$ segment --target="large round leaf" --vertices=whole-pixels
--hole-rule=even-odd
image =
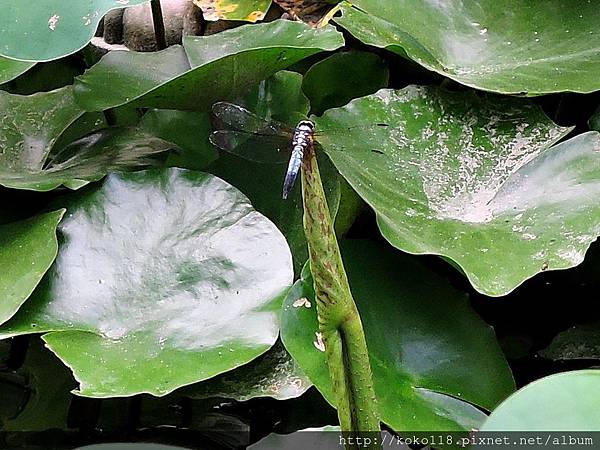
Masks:
[[[147,106],[170,109],[208,110],[214,101],[234,98],[253,84],[307,57],[320,52],[334,50],[343,45],[343,36],[332,27],[313,29],[300,22],[278,21],[245,27],[240,27],[210,36],[185,38],[183,47],[173,46],[161,52],[149,53],[123,52],[111,52],[78,79],[74,88],[78,103],[86,110],[102,110],[132,102],[135,106]]]
[[[6,58],[0,56],[0,84],[2,84],[12,80],[25,72],[35,65],[35,63],[29,62],[17,61]]]
[[[561,0],[548,0],[541,4],[519,0],[496,2],[492,0],[443,1],[414,2],[407,0],[352,0],[353,6],[343,6],[343,16],[335,20],[364,43],[384,48],[410,58],[427,68],[467,85],[482,89],[505,93],[525,93],[534,94],[565,91],[590,92],[600,89],[600,81],[596,75],[600,66],[600,34],[597,29],[600,13],[595,2],[565,2]]]
[[[173,169],[166,169],[108,176],[101,186],[73,194],[66,203],[68,214],[59,226],[63,241],[55,264],[34,295],[0,331],[1,337],[48,331],[43,337],[47,344],[73,371],[80,384],[79,394],[98,397],[123,396],[144,392],[163,395],[179,387],[208,378],[248,362],[272,346],[278,335],[277,313],[282,293],[292,281],[291,256],[285,240],[272,223],[255,211],[241,193],[220,179],[204,173]]]
[[[412,257],[366,241],[344,241],[342,247],[342,253],[352,292],[361,316],[368,346],[381,420],[399,431],[466,430],[478,427],[485,416],[470,402],[490,410],[515,389],[511,374],[491,329],[471,309],[465,296],[450,287],[446,281],[418,264]],[[295,284],[284,303],[281,334],[285,346],[311,380],[331,403],[334,399],[324,353],[316,333],[318,329],[312,278],[304,273],[302,279]]]
[[[600,425],[600,370],[580,370],[553,375],[538,380],[526,386],[511,396],[498,406],[482,426],[481,431],[600,431]]]
[[[24,221],[0,225],[0,267],[11,268],[0,272],[0,324],[12,317],[33,291],[54,260],[58,250],[58,243],[56,237],[56,228],[64,213],[64,209],[58,211],[37,216]]]
[[[449,257],[462,268],[475,288],[486,295],[498,296],[508,293],[525,280],[542,271],[573,267],[583,261],[586,250],[600,232],[600,206],[596,200],[600,187],[600,134],[589,132],[550,148],[570,130],[553,124],[538,107],[525,100],[479,96],[472,93],[454,93],[431,87],[408,87],[400,91],[382,90],[374,95],[356,100],[342,108],[330,110],[321,118],[316,119],[317,127],[334,130],[320,137],[320,142],[340,172],[377,214],[379,227],[388,241],[402,250],[416,254],[435,254]],[[387,123],[388,127],[362,127],[373,123]],[[341,132],[334,131],[350,126],[354,127]]]
[[[4,0],[0,17],[0,29],[2,33],[2,45],[0,45],[0,54],[11,58],[28,61],[47,61],[60,58],[75,52],[85,46],[92,38],[102,17],[112,9],[144,3],[148,0],[41,0],[35,3],[35,8],[25,7],[21,0]]]

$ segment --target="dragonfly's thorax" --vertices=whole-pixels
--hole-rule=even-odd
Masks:
[[[307,147],[312,143],[314,130],[315,128],[314,124],[310,121],[305,120],[300,122],[297,126],[294,133],[292,143],[293,151],[302,154]]]

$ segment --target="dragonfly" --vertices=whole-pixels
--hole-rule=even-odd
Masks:
[[[317,131],[314,122],[307,120],[301,120],[295,128],[272,119],[265,119],[236,104],[225,102],[218,102],[213,105],[212,111],[216,129],[210,136],[211,143],[220,149],[252,161],[274,163],[288,163],[283,185],[282,198],[286,199],[291,191],[298,176],[304,155],[309,148],[317,143],[318,137],[323,131]],[[379,127],[387,127],[387,124],[375,124]],[[341,128],[347,130],[354,127]]]

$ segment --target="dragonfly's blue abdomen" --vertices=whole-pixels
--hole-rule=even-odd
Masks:
[[[292,140],[292,152],[288,166],[283,188],[283,198],[286,199],[294,184],[300,169],[305,151],[313,142],[314,124],[310,121],[301,121],[296,128]]]

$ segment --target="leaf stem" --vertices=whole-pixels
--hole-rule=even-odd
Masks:
[[[310,264],[314,282],[319,328],[323,338],[327,362],[333,386],[342,432],[358,437],[368,432],[380,432],[380,427],[367,346],[359,314],[351,294],[321,181],[314,149],[310,147],[304,156],[302,168],[302,184],[304,211],[304,227],[309,249]],[[380,448],[380,445],[372,445],[365,448]],[[355,448],[349,444],[346,448]]]

